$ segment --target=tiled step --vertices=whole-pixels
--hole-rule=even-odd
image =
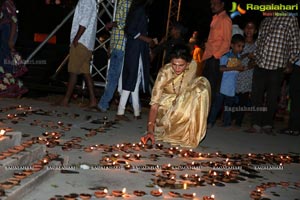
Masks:
[[[20,144],[22,136],[22,133],[20,132],[9,132],[5,133],[5,135],[0,137],[0,153],[7,150],[8,149],[12,147]]]
[[[0,177],[0,181],[2,181],[12,176],[15,170],[19,170],[25,167],[26,168],[30,167],[30,166],[33,162],[38,160],[42,158],[46,153],[46,149],[45,145],[35,144],[30,147],[26,149],[3,160],[0,160],[0,172],[1,176]]]
[[[40,171],[36,172],[33,174],[21,180],[20,185],[15,186],[10,189],[5,190],[5,196],[1,197],[1,200],[15,200],[20,199],[20,200],[27,194],[31,192],[39,185],[55,174],[60,172],[60,170],[50,170],[45,167]],[[55,166],[60,166],[62,162],[56,161],[51,161],[48,165]],[[64,160],[64,165],[66,165],[65,163],[69,161],[65,157]]]

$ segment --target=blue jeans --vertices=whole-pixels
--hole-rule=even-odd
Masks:
[[[108,72],[107,77],[107,82],[104,93],[103,94],[98,104],[98,106],[101,110],[105,111],[109,108],[109,104],[114,95],[114,93],[117,87],[123,64],[124,60],[124,51],[115,49],[113,49],[111,53],[110,63]]]
[[[226,109],[224,110],[223,119],[223,125],[226,126],[230,126],[231,124],[231,114],[230,107],[232,108],[234,105],[236,101],[236,97],[234,95],[233,97],[224,95],[225,94],[217,93],[214,101],[212,104],[210,114],[209,113],[208,123],[214,125],[216,121],[218,114],[224,103],[224,107],[228,109]]]

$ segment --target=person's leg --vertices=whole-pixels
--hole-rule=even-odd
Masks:
[[[278,98],[280,94],[282,82],[283,80],[284,74],[282,69],[277,69],[279,70],[270,70],[268,71],[267,80],[268,80],[266,84],[266,104],[267,110],[266,112],[262,112],[263,114],[262,121],[262,125],[264,128],[271,129],[273,128],[273,124],[274,116],[278,106]]]
[[[235,102],[236,97],[232,97],[224,95],[224,107],[228,109],[224,109],[223,119],[224,123],[224,126],[230,126],[231,124],[231,115],[233,106]],[[232,108],[230,109],[227,108]]]
[[[79,58],[76,58],[76,63],[73,63],[77,68],[78,69],[80,74],[83,74],[87,87],[89,95],[89,107],[92,108],[93,108],[97,106],[97,101],[95,96],[94,87],[94,83],[91,74],[90,70],[91,66],[92,53],[93,52],[88,49],[83,44],[79,43],[76,48],[76,56]]]
[[[139,95],[139,91],[141,79],[141,69],[143,64],[142,61],[141,57],[140,55],[139,63],[139,67],[138,71],[137,80],[134,92],[131,93],[132,100],[132,104],[134,112],[134,117],[139,118],[140,116],[140,106]]]
[[[77,74],[69,72],[69,77],[67,89],[66,93],[63,99],[60,103],[60,105],[64,106],[68,106],[69,101],[73,92],[75,86],[77,82]]]
[[[289,122],[289,126],[288,128],[293,131],[300,131],[300,125],[299,121],[300,117],[300,67],[294,67],[294,69],[291,75],[290,80],[290,94],[291,102],[290,109]]]
[[[107,75],[107,82],[104,93],[103,94],[99,102],[98,103],[98,109],[99,107],[102,111],[106,111],[109,107],[109,104],[114,95],[114,93],[117,87],[121,72],[122,66],[123,66],[124,52],[120,50],[114,50],[116,49],[112,50],[111,55],[109,69]]]
[[[130,91],[124,90],[122,90],[119,104],[118,108],[117,115],[124,115],[125,113],[126,105],[128,100],[129,94],[130,96]]]
[[[246,108],[248,104],[249,98],[249,92],[245,92],[247,93],[239,93],[238,95],[239,101],[237,105],[237,108],[240,109]],[[241,126],[242,124],[243,119],[246,111],[244,110],[238,110],[235,114],[235,121],[236,119],[235,124],[237,126]]]
[[[216,59],[212,57],[207,60],[206,59],[205,65],[203,71],[203,76],[207,78],[210,84],[211,88],[211,101],[214,102],[214,100],[218,92],[219,92],[221,80],[222,78],[222,74],[220,71],[220,64],[219,59]]]
[[[252,106],[255,108],[262,107],[264,104],[264,100],[265,84],[268,74],[266,74],[265,69],[257,68],[255,68],[253,74],[252,89],[251,98]],[[262,124],[261,125],[263,114],[263,112],[261,111],[253,111],[251,115],[251,122],[252,126],[256,126],[256,127],[260,128]]]
[[[97,106],[97,103],[94,90],[94,84],[93,80],[91,76],[91,74],[84,74],[84,76],[87,86],[89,94],[90,104],[89,102],[89,107],[93,107]]]
[[[84,46],[82,44],[78,44],[76,47],[72,45],[71,45],[69,53],[70,56],[69,57],[68,67],[69,77],[67,89],[66,93],[63,99],[58,103],[55,103],[63,106],[67,106],[69,102],[76,84],[77,82],[77,77],[81,72],[82,74],[81,69],[86,61],[86,55],[82,53],[84,52],[82,47],[80,46]],[[85,72],[88,73],[89,71]]]
[[[218,114],[221,109],[223,104],[224,96],[223,94],[217,93],[214,101],[212,104],[208,119],[208,126],[210,126],[210,127],[214,125],[216,121]]]

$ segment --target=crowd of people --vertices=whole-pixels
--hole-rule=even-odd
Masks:
[[[149,140],[154,144],[157,140],[180,146],[196,148],[205,136],[207,129],[213,128],[221,113],[221,126],[231,129],[242,127],[245,113],[251,113],[251,126],[244,131],[251,133],[261,133],[272,134],[274,130],[274,117],[276,112],[283,79],[286,74],[290,74],[289,88],[290,108],[289,122],[287,128],[279,132],[291,135],[299,135],[300,128],[298,121],[300,113],[299,103],[300,77],[299,57],[300,53],[300,31],[297,19],[292,16],[270,16],[263,19],[260,24],[253,20],[244,21],[243,25],[237,24],[226,13],[224,0],[210,0],[213,15],[207,40],[199,41],[198,31],[194,31],[189,41],[184,40],[188,29],[178,22],[173,22],[169,37],[163,39],[159,42],[148,35],[148,20],[149,8],[154,0],[122,0],[118,1],[115,20],[106,25],[107,30],[111,30],[110,57],[105,90],[98,103],[95,96],[93,82],[89,69],[89,65],[96,35],[96,4],[94,0],[79,0],[74,14],[70,42],[70,58],[68,66],[69,80],[67,91],[63,99],[58,104],[67,107],[79,74],[83,74],[87,83],[90,101],[89,108],[102,112],[107,112],[115,92],[119,92],[120,98],[115,120],[132,120],[125,113],[127,104],[130,99],[133,109],[133,119],[137,120],[141,118],[141,104],[139,94],[141,90],[146,92],[148,88],[151,61],[159,54],[165,52],[162,66],[157,71],[156,79],[151,92],[150,108],[146,133],[140,140],[146,144]],[[274,3],[273,0],[268,0],[264,3]],[[16,23],[11,16],[11,24]],[[10,36],[9,44],[12,44]]]

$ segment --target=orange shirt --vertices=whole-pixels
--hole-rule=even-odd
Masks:
[[[214,15],[212,21],[210,25],[210,30],[209,34],[208,39],[205,45],[205,49],[202,60],[205,60],[213,56],[218,59],[220,59],[222,55],[228,52],[230,48],[231,39],[232,35],[232,22],[228,15],[227,16],[226,11],[222,11],[221,13]]]
[[[200,63],[202,59],[203,53],[202,49],[200,47],[196,46],[195,45],[193,52],[193,59],[198,63]]]

